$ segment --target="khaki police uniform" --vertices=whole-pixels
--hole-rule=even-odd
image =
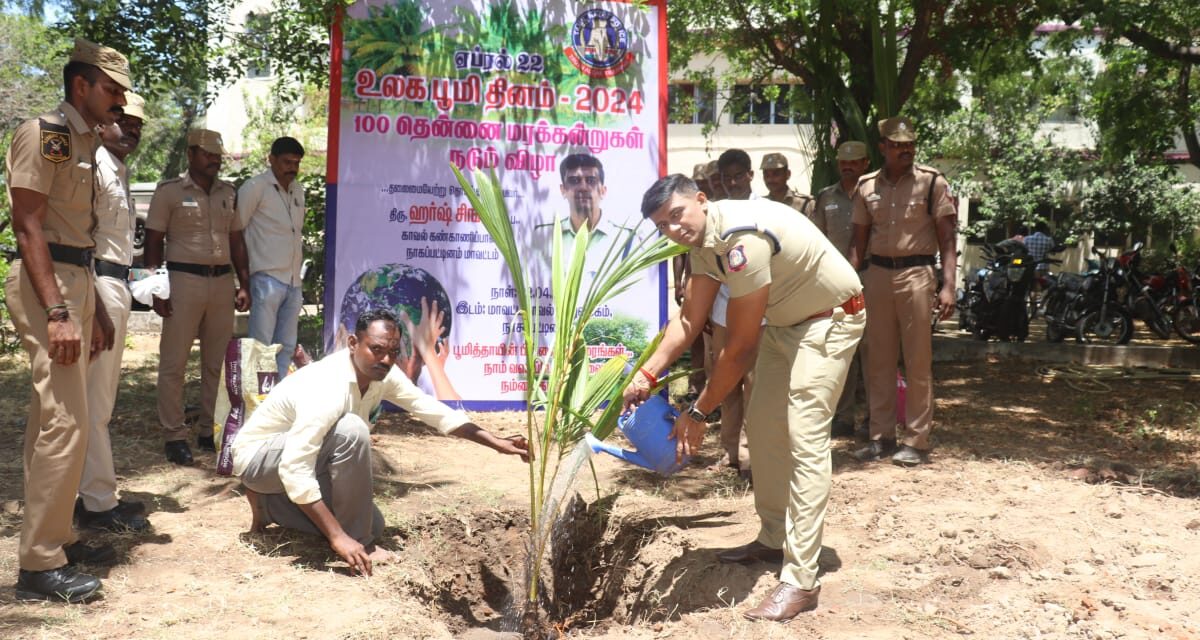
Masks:
[[[95,260],[97,303],[103,305],[114,325],[114,343],[110,350],[101,351],[88,365],[87,397],[89,411],[90,433],[79,493],[85,509],[92,512],[107,511],[117,506],[116,479],[108,427],[115,404],[128,321],[131,311],[132,297],[128,284],[129,269],[133,258],[133,245],[136,217],[130,193],[127,166],[102,145],[97,151],[97,174],[95,207],[97,223],[93,236],[96,244]],[[144,99],[129,91],[126,96],[125,115],[145,120]]]
[[[235,189],[230,183],[215,178],[211,192],[206,192],[186,173],[180,177],[160,182],[152,197],[146,227],[166,234],[165,260],[169,275],[172,315],[163,319],[157,392],[159,417],[166,442],[188,439],[189,431],[184,424],[183,382],[188,357],[194,339],[199,335],[201,355],[201,412],[199,424],[205,429],[212,425],[221,366],[228,343],[233,334],[235,288],[228,234],[243,228],[235,207]]]
[[[791,190],[781,197],[777,198],[768,193],[766,199],[781,203],[791,207],[812,220],[815,208],[815,199],[810,195],[801,193],[796,190]],[[760,170],[771,170],[780,169],[787,170],[789,166],[786,156],[780,153],[769,153],[764,156],[760,166]]]
[[[20,568],[29,571],[47,571],[67,564],[61,547],[77,539],[72,527],[72,512],[88,442],[88,411],[85,384],[96,299],[90,252],[94,244],[91,233],[97,221],[92,208],[98,136],[74,107],[64,101],[54,110],[22,124],[16,131],[6,157],[8,187],[28,189],[48,196],[42,232],[54,252],[54,244],[83,255],[75,262],[53,261],[54,276],[72,322],[81,333],[81,356],[73,365],[64,366],[51,362],[47,314],[20,259],[13,263],[5,284],[8,309],[30,359],[33,391],[29,406],[23,451],[25,504],[18,551]]]
[[[853,209],[851,195],[844,190],[839,182],[829,186],[820,191],[816,200],[814,214],[811,218],[816,225],[843,255],[848,258],[852,241],[853,224],[851,220]],[[865,372],[861,364],[866,349],[865,341],[860,341],[857,352],[852,360],[846,384],[835,411],[834,421],[838,424],[853,424],[855,398],[860,389],[866,389]]]
[[[762,525],[757,541],[785,552],[780,581],[808,590],[816,586],[824,516],[831,484],[830,427],[834,404],[843,385],[851,357],[865,325],[866,312],[856,306],[850,314],[840,305],[853,301],[861,303],[861,286],[853,269],[807,219],[798,221],[793,210],[765,200],[708,202],[704,245],[691,251],[694,273],[707,275],[727,285],[733,300],[769,285],[768,300],[754,374],[757,381],[751,393],[747,423],[756,507]]]
[[[929,437],[932,425],[932,343],[931,320],[937,292],[934,259],[939,250],[935,223],[937,218],[956,215],[947,182],[936,169],[916,165],[892,184],[881,170],[866,174],[860,179],[853,197],[853,224],[870,226],[868,245],[869,265],[865,277],[865,294],[871,313],[867,328],[867,378],[871,439],[891,439],[895,433],[896,374],[895,365],[902,352],[906,379],[906,425],[899,442],[925,452],[931,448]]]

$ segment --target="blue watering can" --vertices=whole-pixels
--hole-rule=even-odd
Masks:
[[[660,395],[654,395],[630,414],[618,418],[618,426],[627,439],[637,447],[635,451],[625,450],[598,440],[590,433],[585,434],[585,440],[593,453],[604,452],[625,461],[656,472],[663,476],[670,476],[688,462],[690,456],[685,456],[681,464],[676,462],[676,441],[670,438],[675,418],[680,414]]]

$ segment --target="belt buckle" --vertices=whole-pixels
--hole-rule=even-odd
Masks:
[[[95,251],[92,249],[81,249],[81,265],[94,271],[95,269]]]
[[[203,265],[202,270],[204,276],[209,277],[213,277],[215,269],[212,265]]]

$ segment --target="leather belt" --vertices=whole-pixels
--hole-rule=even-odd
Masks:
[[[58,244],[54,243],[48,243],[49,252],[52,261],[78,266],[90,269],[93,265],[94,253],[94,248],[84,248]]]
[[[843,309],[846,315],[854,315],[865,309],[865,299],[862,293],[858,293],[837,307]],[[832,316],[834,310],[830,309],[813,315],[805,319],[803,322],[807,322],[813,320]]]
[[[920,266],[933,266],[936,262],[935,257],[931,255],[920,255],[893,257],[875,255],[871,255],[869,259],[871,264],[890,269],[901,269]]]
[[[96,275],[102,277],[108,277],[124,281],[128,280],[131,267],[124,265],[96,258],[94,262],[94,266]]]
[[[198,264],[167,261],[167,269],[170,271],[177,271],[207,277],[217,277],[222,276],[231,272],[232,268],[230,264],[218,265],[206,265]]]

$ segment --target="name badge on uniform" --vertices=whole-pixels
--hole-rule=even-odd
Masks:
[[[189,196],[182,201],[181,206],[191,208],[198,208],[199,206],[198,202],[193,198]]]
[[[880,195],[876,193],[872,193],[867,195],[865,199],[869,202],[873,202],[878,201],[882,199]]]
[[[738,245],[729,251],[727,255],[727,261],[731,272],[736,272],[743,270],[748,265],[748,260],[743,245]]]
[[[831,203],[826,205],[825,210],[829,211],[832,210],[837,210],[839,207],[839,205],[835,203]]]

